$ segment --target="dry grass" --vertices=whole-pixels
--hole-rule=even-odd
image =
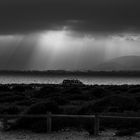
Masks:
[[[47,134],[37,134],[29,132],[0,132],[0,140],[139,140],[140,138],[140,137],[137,136],[133,137],[115,137],[107,136],[91,137],[87,134],[89,133],[83,132],[78,132],[70,131],[68,132],[62,132]]]

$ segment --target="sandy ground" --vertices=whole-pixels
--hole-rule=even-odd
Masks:
[[[65,132],[60,132],[48,134],[39,134],[28,132],[23,132],[25,131],[19,132],[19,131],[17,132],[0,132],[0,140],[140,140],[140,135],[135,136],[131,137],[113,137],[113,132],[109,131],[103,134],[101,135],[103,136],[93,137],[92,135],[92,137],[87,134],[89,133],[83,132],[77,132],[73,131]]]

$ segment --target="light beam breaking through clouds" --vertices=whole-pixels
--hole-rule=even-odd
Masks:
[[[56,69],[79,70],[83,70],[94,69],[95,66],[107,60],[117,57],[131,55],[140,55],[140,38],[139,34],[131,34],[126,33],[104,36],[97,36],[93,34],[80,34],[72,30],[66,29],[65,28],[61,30],[49,30],[32,34],[24,35],[6,35],[0,36],[1,51],[0,56],[1,69],[9,69],[32,70],[47,70]]]

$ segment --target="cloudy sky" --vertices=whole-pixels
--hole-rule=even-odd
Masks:
[[[0,0],[0,69],[29,70],[41,70],[64,69],[77,70],[94,69],[95,66],[107,60],[117,57],[131,55],[136,55],[140,56],[140,0]]]

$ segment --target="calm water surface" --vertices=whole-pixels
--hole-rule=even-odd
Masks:
[[[79,76],[75,77],[69,76],[29,76],[29,75],[27,76],[23,75],[25,76],[19,75],[0,75],[0,82],[1,84],[22,83],[28,84],[31,83],[60,83],[65,79],[78,79],[82,81],[83,83],[92,85],[95,84],[100,84],[98,85],[105,84],[103,85],[110,84],[108,85],[112,84],[114,85],[117,84],[140,84],[140,77],[99,77],[95,76],[97,77],[91,76],[92,77],[86,76]]]

